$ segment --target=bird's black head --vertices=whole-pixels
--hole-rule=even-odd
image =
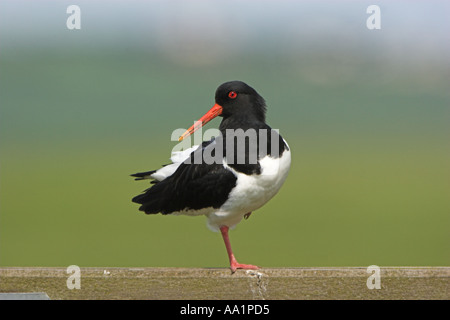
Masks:
[[[265,117],[266,107],[264,99],[251,87],[241,81],[231,81],[221,84],[216,91],[215,98],[215,105],[180,137],[179,141],[190,135],[217,116],[221,116],[224,118],[221,124],[221,128],[232,125],[253,124],[256,122],[265,122]]]
[[[241,117],[251,116],[257,120],[264,122],[265,120],[266,105],[264,99],[252,87],[241,81],[232,81],[221,84],[218,88],[215,95],[215,102],[223,108],[221,116],[225,118],[232,116]]]

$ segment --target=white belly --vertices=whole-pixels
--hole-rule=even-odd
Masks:
[[[291,160],[290,150],[285,150],[280,158],[272,158],[268,156],[260,160],[261,170],[261,175],[247,175],[236,171],[228,167],[237,177],[236,186],[230,194],[228,199],[217,211],[207,214],[208,220],[207,224],[210,229],[217,232],[221,226],[225,225],[232,228],[238,224],[242,219],[244,215],[260,208],[266,203],[279,191],[285,180],[289,171]]]

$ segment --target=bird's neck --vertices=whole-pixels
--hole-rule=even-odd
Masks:
[[[256,129],[265,128],[267,127],[264,117],[259,117],[261,118],[243,114],[245,115],[234,116],[230,116],[223,119],[218,129],[223,132],[227,129],[241,129],[246,130],[251,128]]]

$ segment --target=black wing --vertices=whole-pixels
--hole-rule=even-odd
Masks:
[[[147,214],[155,214],[157,213],[168,214],[179,211],[188,210],[198,210],[209,207],[218,208],[228,199],[228,195],[236,185],[236,176],[221,164],[217,164],[195,163],[199,152],[203,154],[205,147],[214,140],[203,143],[201,147],[191,153],[190,159],[190,163],[185,162],[181,164],[173,174],[165,179],[156,183],[150,188],[146,190],[141,194],[133,198],[132,201],[142,205],[139,209]]]

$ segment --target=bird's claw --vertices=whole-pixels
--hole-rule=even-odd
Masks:
[[[245,264],[236,263],[232,263],[230,267],[232,273],[235,273],[237,269],[254,270],[258,270],[259,268],[258,266]]]

